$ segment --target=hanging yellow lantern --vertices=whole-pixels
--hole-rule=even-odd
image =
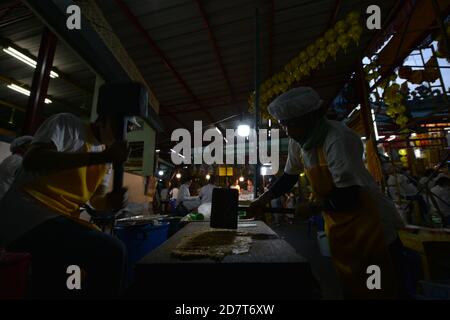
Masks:
[[[328,45],[327,50],[328,54],[335,59],[336,59],[336,56],[339,49],[339,47],[337,43],[332,43]]]
[[[317,59],[318,59],[320,63],[324,64],[326,61],[328,57],[328,54],[326,50],[320,50],[317,55]]]
[[[331,29],[327,31],[324,36],[326,41],[330,44],[334,42],[336,38],[336,34],[335,30]]]
[[[301,62],[306,62],[308,58],[308,55],[306,51],[303,51],[299,53],[299,56],[298,56]]]
[[[342,20],[340,21],[338,21],[335,26],[334,29],[335,30],[337,34],[341,34],[345,33],[347,28],[346,23]]]
[[[316,45],[314,44],[312,44],[308,46],[306,50],[308,55],[310,58],[315,56],[317,51]]]
[[[318,67],[319,63],[318,59],[316,57],[312,57],[309,61],[308,64],[311,70],[315,70]]]
[[[294,71],[293,76],[295,80],[295,81],[299,81],[301,78],[301,73],[299,69],[298,69]]]
[[[406,164],[408,162],[408,158],[405,156],[403,157],[401,157],[400,160],[402,163],[402,164]]]
[[[338,36],[337,41],[338,45],[345,50],[346,50],[349,44],[351,39],[350,38],[347,34],[342,34]]]
[[[304,76],[308,76],[309,75],[311,70],[309,65],[306,63],[301,66],[302,73],[303,71]]]
[[[354,25],[359,23],[360,19],[360,13],[355,11],[353,11],[349,13],[346,18],[346,22],[350,25]]]
[[[289,74],[290,73],[292,73],[293,69],[292,63],[290,62],[284,67],[284,71]]]
[[[405,149],[400,149],[398,152],[400,156],[406,156],[407,154],[407,150]]]
[[[398,112],[401,113],[405,113],[406,111],[406,107],[404,105],[400,105],[398,108]]]
[[[323,49],[325,48],[327,44],[326,40],[322,37],[318,39],[317,38],[316,44],[315,42],[317,48],[319,49]]]
[[[295,82],[294,72],[288,76],[287,83],[290,85]]]
[[[274,86],[279,83],[281,82],[281,80],[280,73],[278,73],[274,75],[272,79],[273,80]]]
[[[355,25],[351,27],[348,33],[349,37],[355,42],[358,44],[359,44],[359,41],[363,32],[363,28],[359,25]]]
[[[291,62],[294,69],[298,67],[298,66],[301,62],[299,57],[298,56],[294,58]]]

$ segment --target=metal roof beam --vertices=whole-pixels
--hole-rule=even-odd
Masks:
[[[201,104],[198,99],[181,76],[152,38],[147,32],[142,25],[136,16],[135,16],[124,2],[123,0],[115,0],[115,4],[116,3],[132,25],[143,37],[150,46],[155,53],[159,56],[162,61],[164,65],[172,74],[180,84],[183,89],[188,96],[201,107],[203,112],[207,115],[208,118],[213,124],[215,121],[211,114]]]
[[[274,47],[273,42],[274,34],[275,12],[275,0],[270,0],[270,5],[269,24],[269,28],[268,32],[269,40],[269,46],[268,67],[268,78],[273,72],[273,65]]]
[[[78,53],[88,65],[107,81],[130,81],[131,77],[123,67],[111,50],[92,26],[83,14],[81,18],[83,27],[79,30],[69,30],[66,25],[67,16],[66,12],[67,6],[77,4],[73,1],[69,0],[52,0],[42,1],[22,0],[48,27]],[[162,131],[162,124],[157,114],[153,108],[148,107],[149,115],[148,121],[157,131]]]
[[[72,105],[66,101],[59,98],[55,98],[54,96],[48,95],[47,94],[47,98],[53,101],[65,106],[78,114],[82,114],[86,113],[86,111],[80,108],[78,108]],[[12,78],[2,75],[0,75],[0,82],[2,82],[6,84],[14,84],[27,90],[31,92],[31,87],[27,85],[24,83]]]
[[[334,9],[331,16],[327,26],[327,29],[331,28],[336,22],[339,12],[341,8],[342,2],[342,0],[336,0],[335,4]]]
[[[62,72],[55,67],[51,68],[58,73],[60,78],[61,79],[74,87],[88,95],[93,95],[92,90],[90,90],[73,81],[66,73]],[[29,57],[36,61],[37,61],[37,57],[32,54],[27,50],[23,49],[25,48],[20,47],[8,39],[0,37],[0,44],[5,47],[9,46]]]
[[[233,101],[237,101],[231,85],[228,74],[223,63],[223,59],[218,46],[217,41],[213,33],[203,6],[200,0],[195,0],[195,2],[199,11],[208,34],[210,42],[213,48],[217,63],[218,63],[227,86],[231,97],[232,97]],[[239,114],[241,110],[236,104],[236,108]]]

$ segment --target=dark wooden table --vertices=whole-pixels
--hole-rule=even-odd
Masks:
[[[317,298],[318,290],[316,282],[312,274],[308,261],[296,253],[295,249],[285,241],[279,238],[274,231],[261,221],[250,221],[243,224],[256,224],[255,227],[238,227],[238,231],[271,235],[271,239],[259,240],[253,239],[249,252],[237,255],[228,255],[220,262],[208,258],[183,260],[173,256],[171,252],[180,242],[183,238],[195,232],[209,230],[209,222],[191,222],[175,234],[163,244],[143,258],[136,266],[134,284],[130,291],[130,295],[134,298],[169,299],[179,299],[183,301],[195,299],[296,299],[308,299]]]

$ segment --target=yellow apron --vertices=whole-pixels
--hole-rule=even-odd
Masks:
[[[22,190],[34,199],[41,205],[51,210],[76,221],[82,224],[96,229],[94,225],[83,220],[79,219],[80,215],[80,206],[88,202],[102,182],[107,170],[106,164],[103,164],[64,170],[59,170],[46,175],[41,176],[33,182],[23,186]],[[88,142],[83,147],[83,152],[90,152],[91,146]]]
[[[375,202],[368,191],[361,188],[360,199],[354,199],[360,204],[355,208],[349,211],[333,213],[323,212],[325,224],[325,231],[329,240],[330,251],[335,267],[343,285],[345,298],[354,299],[383,299],[396,298],[396,291],[394,271],[387,247],[384,241],[381,222]],[[306,168],[306,174],[312,186],[313,192],[316,199],[324,199],[334,188],[334,182],[328,167],[322,146],[317,147],[319,164],[311,168]],[[367,281],[371,274],[367,274],[367,268],[371,265],[376,265],[380,267],[381,273],[381,290],[368,290]]]

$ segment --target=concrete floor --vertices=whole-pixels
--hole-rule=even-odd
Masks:
[[[283,239],[296,249],[297,253],[309,261],[313,272],[321,288],[322,294],[322,298],[326,300],[335,299],[342,299],[342,291],[333,265],[330,258],[321,255],[317,239],[317,230],[313,227],[310,238],[308,234],[308,226],[307,222],[295,221],[291,224],[283,222],[278,226],[271,225],[271,228]]]

